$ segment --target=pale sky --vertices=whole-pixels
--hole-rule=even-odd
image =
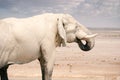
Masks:
[[[90,28],[120,28],[120,0],[0,0],[0,19],[10,17],[16,17],[20,18],[34,16],[32,15],[37,15],[43,13],[49,13],[47,12],[54,13],[66,13],[70,14],[74,17],[81,23],[85,25]]]

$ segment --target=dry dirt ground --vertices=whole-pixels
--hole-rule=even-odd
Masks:
[[[97,33],[96,32],[99,34],[96,38],[96,43],[94,49],[88,52],[81,51],[75,42],[67,45],[67,47],[61,48],[63,47],[57,48],[56,59],[56,61],[54,65],[53,80],[120,80],[120,30],[93,30],[93,33]],[[8,71],[10,80],[41,80],[41,73],[39,63],[37,60],[30,63],[22,65],[13,65],[9,67]]]

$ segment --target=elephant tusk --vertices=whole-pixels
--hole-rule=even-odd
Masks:
[[[95,34],[89,34],[89,35],[84,32],[84,31],[78,31],[76,34],[77,37],[82,40],[85,40],[96,37],[98,34],[97,33]]]
[[[87,39],[96,37],[98,34],[96,33],[97,34],[87,35],[83,38]]]

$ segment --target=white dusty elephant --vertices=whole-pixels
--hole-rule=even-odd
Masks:
[[[51,80],[52,73],[53,69],[53,66],[55,58],[55,48],[59,46],[65,46],[67,42],[70,43],[74,42],[78,43],[79,47],[84,51],[86,51],[91,50],[94,46],[94,38],[96,35],[97,34],[92,34],[89,30],[78,22],[71,16],[68,14],[57,14],[47,13],[45,14],[44,14],[27,18],[18,19],[14,18],[8,18],[0,20],[0,72],[1,80],[8,80],[7,71],[8,66],[11,64],[24,64],[32,61],[38,59],[40,62],[42,74],[42,80]],[[81,40],[85,40],[87,44],[83,44]]]

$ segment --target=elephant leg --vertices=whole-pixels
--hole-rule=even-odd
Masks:
[[[41,70],[42,74],[42,80],[51,80],[52,74],[53,69],[49,70],[46,63],[42,63],[40,59]]]
[[[42,80],[52,80],[52,76],[53,68],[54,64],[53,66],[54,62],[55,61],[50,61],[46,62],[46,60],[42,58],[39,59],[40,62],[42,75]]]
[[[7,65],[3,67],[0,69],[0,72],[1,80],[8,80],[7,70],[9,66],[10,65]]]
[[[52,49],[47,48],[48,50],[45,49],[44,51],[44,49],[40,52],[42,53],[40,58],[39,59],[41,67],[42,76],[42,80],[52,80],[52,75],[54,63],[55,59],[54,61],[55,57],[55,51],[52,51]]]

